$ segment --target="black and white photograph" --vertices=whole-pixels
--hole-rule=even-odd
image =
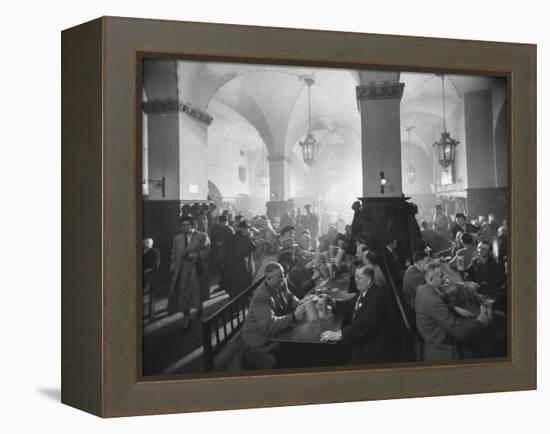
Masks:
[[[509,321],[507,283],[508,227],[508,140],[509,86],[506,76],[289,65],[223,62],[143,56],[141,76],[142,252],[142,374],[145,378],[159,376],[207,376],[215,372],[230,375],[251,371],[281,372],[350,367],[397,367],[403,364],[439,364],[507,358]]]
[[[337,434],[344,430],[414,434],[492,434],[545,433],[550,425],[549,308],[550,201],[545,196],[549,186],[550,28],[544,2],[397,0],[389,2],[250,1],[101,0],[57,3],[26,0],[4,4],[2,69],[2,277],[2,433],[159,434],[177,432],[239,434]]]

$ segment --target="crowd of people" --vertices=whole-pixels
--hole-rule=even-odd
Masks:
[[[300,228],[300,243],[308,250],[317,242],[319,223],[317,215],[311,212],[312,205],[306,205],[303,212],[294,209],[293,203],[289,200],[288,205],[273,221],[265,215],[253,215],[249,212],[234,214],[231,209],[220,210],[214,203],[186,204],[181,209],[179,230],[172,243],[169,271],[170,275],[169,296],[167,308],[169,313],[182,312],[184,316],[184,329],[189,328],[192,320],[201,317],[204,302],[210,297],[210,290],[213,285],[220,291],[225,291],[231,300],[250,286],[257,273],[262,258],[277,255],[285,238],[279,232],[286,227],[281,224],[297,225],[293,229]],[[143,242],[143,283],[144,293],[152,294],[155,278],[160,268],[160,252],[153,246],[154,240],[148,236]]]
[[[396,304],[415,337],[417,360],[435,361],[474,357],[506,356],[507,268],[507,228],[505,220],[499,226],[493,214],[468,221],[463,212],[449,218],[438,205],[432,222],[421,221],[423,244],[404,264],[400,260],[398,240],[390,236],[381,247],[371,233],[359,233],[352,237],[350,224],[340,229],[330,222],[323,231],[321,221],[312,206],[307,204],[304,213],[294,211],[292,207],[281,213],[279,219],[272,221],[265,215],[246,216],[216,209],[215,205],[183,207],[181,232],[174,237],[170,267],[171,277],[168,310],[183,312],[187,328],[193,315],[200,317],[203,302],[207,296],[208,276],[219,275],[219,288],[226,291],[232,300],[257,279],[254,256],[259,252],[270,259],[262,274],[266,278],[255,291],[242,330],[242,341],[247,368],[252,369],[271,369],[277,367],[278,346],[269,340],[272,334],[304,319],[304,298],[324,279],[348,279],[348,292],[355,295],[345,302],[327,297],[327,302],[334,313],[346,317],[340,331],[327,330],[318,337],[321,342],[341,341],[351,349],[351,364],[383,363],[399,361],[391,322],[400,320],[390,314],[391,306]],[[144,255],[153,247],[150,239],[144,249]],[[158,265],[159,257],[147,261]]]
[[[438,235],[448,242],[439,244],[443,250],[436,250],[437,246],[430,246],[426,237],[424,248],[415,252],[410,263],[400,263],[397,240],[390,237],[382,248],[378,247],[372,234],[360,233],[352,240],[331,225],[319,238],[318,249],[312,249],[308,236],[302,243],[302,234],[292,225],[281,229],[281,251],[276,262],[269,264],[265,271],[266,279],[252,300],[243,331],[243,339],[248,369],[270,369],[276,366],[279,346],[268,339],[271,334],[304,319],[301,299],[324,278],[345,275],[349,277],[348,292],[357,294],[345,302],[334,300],[328,295],[328,303],[336,314],[344,315],[348,319],[340,331],[327,330],[319,337],[322,342],[341,341],[351,349],[351,364],[383,363],[400,361],[391,324],[397,317],[390,315],[391,293],[386,275],[391,279],[396,290],[396,303],[402,304],[404,315],[413,333],[417,360],[438,361],[485,357],[504,357],[507,352],[507,334],[506,319],[507,305],[506,226],[499,227],[489,234],[484,225],[465,224],[466,217],[460,213],[449,219],[445,233],[440,222]],[[487,223],[496,226],[494,216],[490,216]],[[493,245],[497,248],[498,254],[493,254]]]

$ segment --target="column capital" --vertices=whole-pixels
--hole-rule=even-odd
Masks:
[[[181,112],[185,113],[190,116],[207,125],[210,125],[213,120],[213,117],[205,111],[193,106],[189,103],[180,102],[175,98],[167,98],[165,99],[158,99],[147,101],[142,103],[143,111],[147,114],[163,114]]]
[[[394,82],[375,82],[364,85],[360,85],[356,87],[356,97],[358,101],[365,100],[390,99],[401,99],[404,91],[404,83]]]
[[[269,162],[284,161],[288,162],[286,163],[291,163],[291,159],[283,154],[271,154],[273,155],[268,155],[267,158]]]

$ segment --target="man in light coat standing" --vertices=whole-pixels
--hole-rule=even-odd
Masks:
[[[189,327],[191,319],[191,309],[197,310],[198,315],[202,310],[202,306],[200,290],[200,275],[204,270],[204,265],[208,257],[209,251],[210,241],[206,233],[200,232],[196,230],[196,224],[194,218],[190,216],[187,216],[182,219],[182,232],[176,235],[173,242],[170,267],[171,277],[170,292],[168,306],[169,313],[183,312],[184,316],[184,330]]]

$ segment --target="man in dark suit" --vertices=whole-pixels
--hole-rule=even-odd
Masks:
[[[255,274],[255,265],[253,255],[257,248],[257,245],[253,239],[250,231],[252,226],[245,218],[238,223],[236,232],[233,236],[228,237],[224,251],[224,268],[221,283],[221,287],[229,294],[231,298],[234,298],[251,285]]]
[[[422,220],[420,225],[421,227],[421,235],[423,239],[427,245],[433,252],[437,252],[441,250],[442,242],[439,235],[432,229],[430,229],[427,221]]]
[[[451,228],[451,237],[453,241],[455,239],[458,232],[467,233],[476,233],[477,229],[472,224],[468,223],[465,214],[461,213],[457,213],[455,217],[456,222]]]
[[[383,254],[382,262],[385,262],[387,270],[391,277],[398,291],[402,291],[402,282],[406,267],[405,265],[401,263],[398,254],[398,245],[397,240],[394,236],[390,236],[387,241],[386,247],[383,251],[382,256]]]
[[[305,229],[309,230],[311,235],[313,248],[316,248],[317,244],[317,238],[319,231],[319,220],[316,214],[311,212],[311,206],[312,205],[308,204],[304,206],[306,213],[303,219],[303,225]]]
[[[490,293],[494,291],[502,285],[506,280],[503,267],[499,266],[492,255],[492,246],[489,242],[479,242],[477,250],[478,256],[474,257],[471,262],[466,271],[470,279],[471,280],[479,284],[479,291],[481,294]]]
[[[357,283],[358,295],[350,300],[335,302],[329,298],[330,304],[336,314],[351,314],[351,323],[338,331],[327,330],[322,333],[320,337],[321,342],[340,341],[350,346],[352,351],[351,364],[361,364],[384,363],[390,362],[394,360],[388,324],[388,304],[385,291],[374,284],[374,271],[371,267],[363,266],[356,271],[355,278]]]

